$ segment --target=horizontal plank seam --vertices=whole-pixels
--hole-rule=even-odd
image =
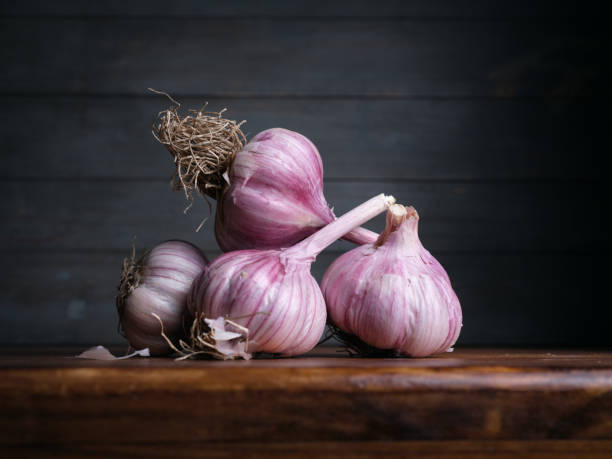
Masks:
[[[243,365],[241,361],[227,361],[227,367],[219,360],[199,360],[204,366],[198,367],[183,366],[183,362],[177,362],[171,357],[155,357],[147,363],[146,369],[138,366],[131,366],[126,362],[118,362],[83,359],[68,355],[58,357],[71,361],[76,366],[24,366],[22,361],[14,365],[1,360],[0,372],[26,374],[51,373],[54,381],[63,381],[61,373],[74,373],[77,385],[92,376],[82,373],[84,369],[96,373],[107,372],[111,378],[126,373],[132,373],[135,378],[142,378],[155,387],[162,378],[158,373],[155,380],[142,375],[143,370],[168,373],[197,372],[206,367],[204,363],[209,362],[220,365],[214,367],[217,372],[261,374],[260,386],[252,389],[265,388],[269,383],[276,387],[280,376],[296,384],[327,383],[326,374],[331,374],[335,377],[350,379],[364,375],[372,376],[371,386],[364,391],[377,390],[377,380],[386,381],[389,376],[397,376],[415,381],[428,383],[430,379],[436,382],[447,382],[456,387],[463,387],[465,378],[475,376],[479,378],[478,387],[493,385],[504,388],[509,386],[499,385],[496,376],[502,376],[526,387],[551,391],[559,388],[545,385],[543,381],[532,377],[536,376],[561,378],[571,384],[565,387],[581,388],[589,385],[612,384],[612,362],[604,357],[609,364],[604,366],[586,367],[567,365],[519,365],[508,364],[502,361],[492,362],[473,360],[461,360],[454,365],[436,366],[359,366],[360,361],[376,360],[348,357],[348,352],[346,357],[316,357],[331,365],[319,366],[300,366],[301,358],[263,356],[252,361],[257,365]],[[354,385],[343,387],[329,386],[332,391],[353,391],[361,388],[358,380]],[[411,388],[400,381],[389,381],[390,387],[402,390]],[[416,362],[414,357],[399,357],[391,360],[398,362]],[[354,360],[355,366],[339,363],[338,359]],[[210,387],[214,391],[227,389],[221,383]],[[304,375],[312,376],[317,379],[305,383]],[[49,381],[40,379],[42,388],[47,389]],[[274,366],[279,361],[290,363],[285,366]],[[277,372],[276,376],[267,374],[272,367]],[[3,379],[0,386],[11,384]],[[565,357],[575,362],[581,359]],[[598,376],[606,377],[603,381],[597,380]],[[147,360],[139,358],[135,362],[144,362]],[[592,378],[578,379],[584,375]],[[190,390],[194,387],[185,387],[184,390]],[[569,349],[578,349],[574,345]]]
[[[552,249],[510,250],[500,249],[490,250],[478,249],[474,250],[430,249],[436,256],[442,254],[448,255],[467,256],[482,255],[501,256],[513,255],[530,256],[566,255],[585,256],[592,256],[610,252],[610,249],[600,247],[596,249]],[[81,255],[85,254],[98,255],[127,255],[129,251],[129,244],[126,244],[125,248],[48,248],[38,247],[29,249],[27,248],[0,248],[0,254],[25,255],[31,254],[42,255]],[[201,247],[202,250],[208,254],[221,254],[220,249]],[[337,250],[333,249],[324,251],[325,254],[340,255],[346,252],[346,250]]]
[[[328,366],[321,368],[312,368],[292,366],[282,367],[217,367],[216,372],[257,375],[261,377],[256,386],[250,386],[249,391],[264,392],[278,390],[278,381],[282,378],[288,384],[293,384],[305,393],[311,392],[358,393],[373,393],[383,391],[387,393],[452,391],[456,393],[467,391],[489,390],[509,392],[541,392],[548,393],[598,390],[612,393],[612,369],[606,367],[593,369],[566,367],[510,367],[502,365],[475,364],[462,366],[439,368],[386,367],[373,372],[371,368]],[[11,387],[11,377],[16,377],[20,380],[36,376],[36,380],[45,381],[43,392],[53,393],[55,384],[65,390],[68,380],[72,382],[71,387],[81,388],[91,377],[105,373],[110,380],[126,373],[132,376],[132,382],[136,382],[136,378],[149,378],[143,368],[112,366],[40,367],[9,366],[0,368],[2,379],[0,386]],[[153,361],[145,370],[155,371],[155,380],[147,387],[140,387],[132,393],[153,393],[167,389],[159,385],[163,373],[173,375],[181,373],[194,373],[201,369],[176,366],[155,366]],[[188,385],[173,388],[172,392],[182,393],[203,392],[232,392],[237,389],[233,384],[209,386],[205,388]],[[359,378],[368,377],[368,389],[360,389]],[[111,383],[105,383],[114,391],[120,393],[125,389],[117,389]],[[310,375],[317,378],[306,383],[303,379]],[[327,374],[332,375],[334,381],[326,380]],[[35,386],[28,389],[35,393],[39,388]],[[348,384],[333,384],[344,379]],[[274,368],[274,375],[265,374]],[[75,380],[69,380],[70,374],[74,374]],[[106,384],[99,384],[97,389],[102,389]],[[334,376],[337,371],[343,372]],[[47,374],[45,378],[39,376]]]
[[[477,178],[465,177],[447,178],[443,177],[437,178],[397,177],[329,177],[324,178],[325,183],[394,183],[461,184],[567,184],[574,183],[592,184],[599,183],[602,179],[583,177],[539,177],[535,178],[523,177],[512,178],[498,177]],[[93,182],[97,183],[104,182],[116,183],[131,182],[170,182],[169,176],[159,177],[144,176],[140,177],[80,176],[34,177],[14,176],[0,176],[0,182],[24,182],[28,183],[35,182],[45,183],[64,182]]]
[[[74,448],[91,445],[120,446],[142,445],[159,446],[171,445],[175,446],[200,445],[204,443],[208,445],[219,446],[243,447],[248,445],[268,447],[272,446],[349,445],[355,444],[362,445],[407,445],[416,444],[420,446],[429,445],[438,447],[445,444],[458,446],[489,445],[496,450],[501,446],[513,446],[517,443],[534,446],[538,452],[542,452],[542,447],[547,445],[552,446],[564,445],[573,446],[595,445],[606,447],[605,452],[609,451],[612,446],[612,440],[593,438],[580,438],[576,439],[558,438],[549,438],[535,439],[531,438],[519,439],[495,438],[493,439],[446,439],[372,440],[363,440],[343,439],[324,441],[314,441],[302,442],[290,440],[285,441],[279,440],[258,442],[249,440],[240,442],[223,440],[187,441],[182,439],[178,441],[149,440],[125,442],[114,438],[111,444],[107,441],[98,443],[93,442],[62,444],[68,448]],[[15,447],[19,445],[36,446],[58,446],[57,442],[48,442],[28,441],[16,443],[3,443],[2,447]],[[559,451],[555,447],[553,451]]]
[[[387,458],[389,452],[400,453],[395,448],[407,448],[402,453],[409,457],[416,457],[413,448],[420,448],[415,451],[423,457],[524,457],[517,454],[526,454],[533,458],[535,454],[543,454],[554,453],[560,458],[567,458],[569,454],[585,454],[575,457],[591,457],[595,454],[608,453],[612,452],[612,441],[603,439],[531,438],[511,437],[513,438],[493,439],[479,438],[470,440],[460,439],[429,439],[425,438],[409,440],[362,440],[356,441],[352,439],[310,442],[306,441],[277,440],[257,442],[251,441],[217,441],[208,439],[204,441],[151,441],[147,440],[127,442],[113,440],[110,444],[108,440],[101,441],[71,442],[11,441],[11,443],[0,443],[0,449],[9,452],[22,448],[37,450],[41,448],[54,448],[53,453],[58,454],[62,452],[70,453],[70,457],[82,450],[89,457],[85,451],[92,447],[103,447],[102,451],[111,451],[118,455],[117,448],[145,447],[143,455],[152,447],[173,447],[180,451],[190,448],[208,446],[214,452],[221,447],[225,458],[230,452],[262,453],[268,451],[274,453],[289,448],[285,453],[294,458],[298,452],[326,453],[326,456],[337,451],[317,448],[342,448],[341,457],[354,451],[360,451],[354,447],[367,448],[376,445],[380,450],[376,454]],[[523,448],[529,446],[528,451],[517,450],[517,447]],[[129,457],[133,456],[136,451],[129,450]],[[362,454],[354,453],[356,457],[366,457]],[[20,456],[27,451],[19,451]],[[420,449],[427,447],[427,452]],[[373,454],[370,450],[364,451]]]
[[[14,341],[0,341],[0,349],[4,348],[25,347],[69,347],[73,348],[78,347],[75,351],[74,356],[90,347],[100,345],[104,346],[118,354],[129,347],[122,336],[117,335],[117,340],[113,341],[98,341],[94,342],[81,341],[77,342],[73,341],[57,342],[59,341],[37,342],[33,344],[29,341],[20,342]],[[567,340],[553,339],[541,341],[523,340],[518,344],[514,341],[469,341],[465,346],[471,348],[481,347],[479,348],[491,347],[492,345],[507,348],[523,348],[527,346],[544,349],[553,347],[558,348],[568,347]],[[596,338],[581,345],[572,344],[571,348],[588,350],[593,349],[610,349],[609,343],[602,338],[598,341]],[[110,294],[108,303],[110,308],[114,307],[114,298]],[[333,348],[334,345],[318,344],[319,349]],[[0,373],[3,369],[7,369],[24,368],[22,367],[9,367],[5,366],[0,368]]]
[[[220,99],[241,100],[364,100],[368,101],[385,100],[436,101],[537,101],[568,100],[591,100],[595,102],[601,102],[601,98],[608,94],[589,93],[583,94],[535,94],[531,95],[461,94],[419,94],[397,93],[244,93],[225,92],[211,93],[173,93],[170,88],[156,88],[156,89],[169,91],[174,99],[180,101],[184,99],[202,99],[204,104],[207,99],[216,100]],[[144,87],[142,93],[128,92],[110,92],[106,93],[71,91],[12,91],[0,90],[0,98],[12,98],[55,99],[70,98],[81,99],[85,98],[98,99],[148,99],[159,98],[161,96],[147,93]],[[170,103],[164,98],[164,103]]]
[[[335,14],[317,15],[287,14],[256,14],[242,15],[238,14],[216,15],[198,13],[192,14],[159,14],[155,13],[147,14],[132,14],[128,13],[118,14],[97,14],[93,13],[76,14],[0,13],[0,20],[53,21],[73,20],[82,21],[111,21],[115,20],[138,21],[156,20],[179,21],[189,20],[207,22],[262,21],[283,22],[287,21],[298,22],[438,22],[445,23],[449,22],[472,23],[480,22],[487,23],[511,22],[544,24],[551,23],[569,23],[597,21],[602,18],[595,13],[589,14],[581,14],[576,11],[576,14],[524,15],[507,15],[503,16],[481,15],[466,16],[456,15],[341,15]]]

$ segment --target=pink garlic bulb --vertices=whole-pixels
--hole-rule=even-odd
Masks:
[[[322,250],[346,233],[387,209],[394,199],[381,194],[369,200],[290,248],[277,250],[243,250],[225,253],[209,264],[195,281],[187,302],[190,313],[197,318],[228,318],[249,330],[249,352],[261,352],[278,353],[288,356],[302,354],[313,348],[321,337],[326,321],[326,309],[323,296],[317,283],[310,273],[310,265]]]
[[[388,209],[386,228],[375,243],[361,246],[346,253],[333,262],[324,275],[321,286],[327,305],[331,321],[342,330],[356,336],[366,343],[380,349],[391,349],[403,354],[417,357],[430,355],[448,350],[457,340],[462,324],[462,314],[459,301],[451,286],[447,273],[437,261],[422,245],[418,236],[418,215],[415,209],[397,204]]]
[[[203,254],[198,248],[187,242],[176,240],[171,240],[158,245],[147,254],[141,262],[125,261],[117,300],[117,305],[123,330],[131,347],[135,349],[149,348],[151,355],[164,355],[170,353],[170,348],[161,335],[160,323],[153,314],[157,314],[163,323],[165,333],[171,338],[175,338],[183,332],[183,316],[186,310],[186,298],[193,281],[202,271],[208,262]]]
[[[217,204],[215,227],[216,238],[223,251],[246,249],[276,249],[293,245],[334,220],[335,216],[328,206],[323,193],[323,167],[319,152],[312,142],[299,133],[280,128],[274,128],[260,132],[236,154],[228,173],[229,186],[225,188]],[[346,239],[362,244],[375,239],[377,235],[365,229],[358,228],[346,235]]]

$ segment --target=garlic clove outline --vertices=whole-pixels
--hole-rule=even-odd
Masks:
[[[446,271],[422,245],[418,237],[418,215],[415,209],[395,204],[387,211],[387,226],[375,243],[358,247],[342,255],[332,263],[324,275],[321,285],[331,322],[343,331],[355,335],[368,345],[381,349],[391,349],[405,355],[420,357],[445,351],[452,347],[458,338],[462,324],[462,313],[459,301],[451,285]]]

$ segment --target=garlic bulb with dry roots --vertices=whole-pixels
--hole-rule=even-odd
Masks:
[[[167,342],[161,335],[161,325],[155,315],[161,319],[166,333],[171,339],[181,335],[183,331],[183,316],[186,310],[186,298],[193,281],[202,271],[207,263],[205,256],[198,248],[187,242],[176,240],[160,243],[142,259],[136,262],[133,251],[131,259],[124,260],[122,273],[117,300],[117,305],[122,329],[131,347],[135,349],[149,348],[151,355],[167,355],[171,350]]]
[[[388,209],[386,228],[375,243],[361,246],[342,255],[327,269],[321,284],[331,322],[343,331],[356,336],[365,343],[376,348],[394,350],[401,354],[413,356],[425,356],[448,350],[457,340],[462,324],[462,314],[460,304],[445,270],[422,245],[418,236],[418,215],[415,209],[395,204]]]
[[[245,250],[229,252],[212,261],[195,281],[187,303],[191,314],[198,320],[222,317],[230,319],[248,330],[249,352],[261,352],[278,353],[288,356],[302,354],[313,348],[321,337],[326,321],[326,307],[320,288],[310,273],[310,265],[321,251],[349,231],[386,210],[395,200],[381,194],[369,200],[290,248],[278,250]]]
[[[160,113],[154,127],[154,135],[172,154],[176,168],[174,176],[175,189],[184,190],[187,198],[192,201],[194,191],[217,199],[215,233],[219,244],[223,251],[250,249],[276,249],[293,245],[335,219],[323,195],[323,167],[319,152],[312,142],[302,135],[286,129],[274,128],[260,132],[245,146],[245,137],[240,128],[244,121],[239,123],[222,117],[222,113],[195,111],[183,117],[176,106]],[[371,242],[378,235],[365,229],[357,228],[344,237],[359,244]]]

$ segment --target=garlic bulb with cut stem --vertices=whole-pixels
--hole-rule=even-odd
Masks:
[[[215,222],[215,232],[218,243],[223,251],[250,249],[277,249],[295,244],[335,219],[323,195],[323,165],[318,151],[312,142],[299,133],[280,128],[273,128],[260,132],[247,145],[240,123],[222,117],[223,112],[190,111],[185,117],[178,113],[179,104],[171,99],[177,105],[162,112],[158,115],[153,131],[155,138],[171,152],[175,163],[174,188],[184,191],[188,200],[192,201],[194,192],[217,199]],[[370,242],[378,236],[369,230],[357,228],[346,235],[345,239],[361,244]]]
[[[240,249],[273,249],[291,246],[336,219],[323,194],[323,165],[318,151],[312,142],[299,133],[280,128],[272,128],[259,133],[241,150],[237,153],[228,172],[229,185],[224,189],[218,201],[215,222],[215,233],[220,247],[225,251]],[[360,244],[369,242],[378,236],[374,233],[362,228],[356,228],[347,234],[344,238]]]
[[[320,288],[310,273],[310,265],[321,251],[343,235],[384,211],[394,202],[394,198],[381,194],[369,200],[290,248],[275,250],[245,250],[229,252],[212,261],[195,281],[187,302],[191,314],[198,320],[222,317],[227,318],[248,329],[249,343],[248,352],[279,353],[286,356],[302,354],[313,348],[321,337],[326,321],[326,307]]]
[[[124,260],[117,301],[117,307],[122,329],[131,347],[135,349],[149,348],[151,355],[164,355],[170,353],[170,348],[161,334],[160,323],[153,314],[157,315],[162,320],[167,335],[176,339],[183,331],[183,316],[186,310],[186,298],[194,279],[201,273],[208,261],[198,248],[187,242],[172,239],[158,245],[145,255],[143,259],[136,261],[134,249],[131,258]]]
[[[324,275],[321,286],[326,301],[331,322],[343,331],[356,336],[365,343],[376,348],[394,350],[401,354],[419,357],[446,351],[457,341],[462,324],[462,314],[459,301],[451,286],[447,273],[437,261],[422,245],[418,236],[418,214],[414,208],[395,204],[388,209],[386,228],[375,243],[360,246],[344,254],[334,261]]]

